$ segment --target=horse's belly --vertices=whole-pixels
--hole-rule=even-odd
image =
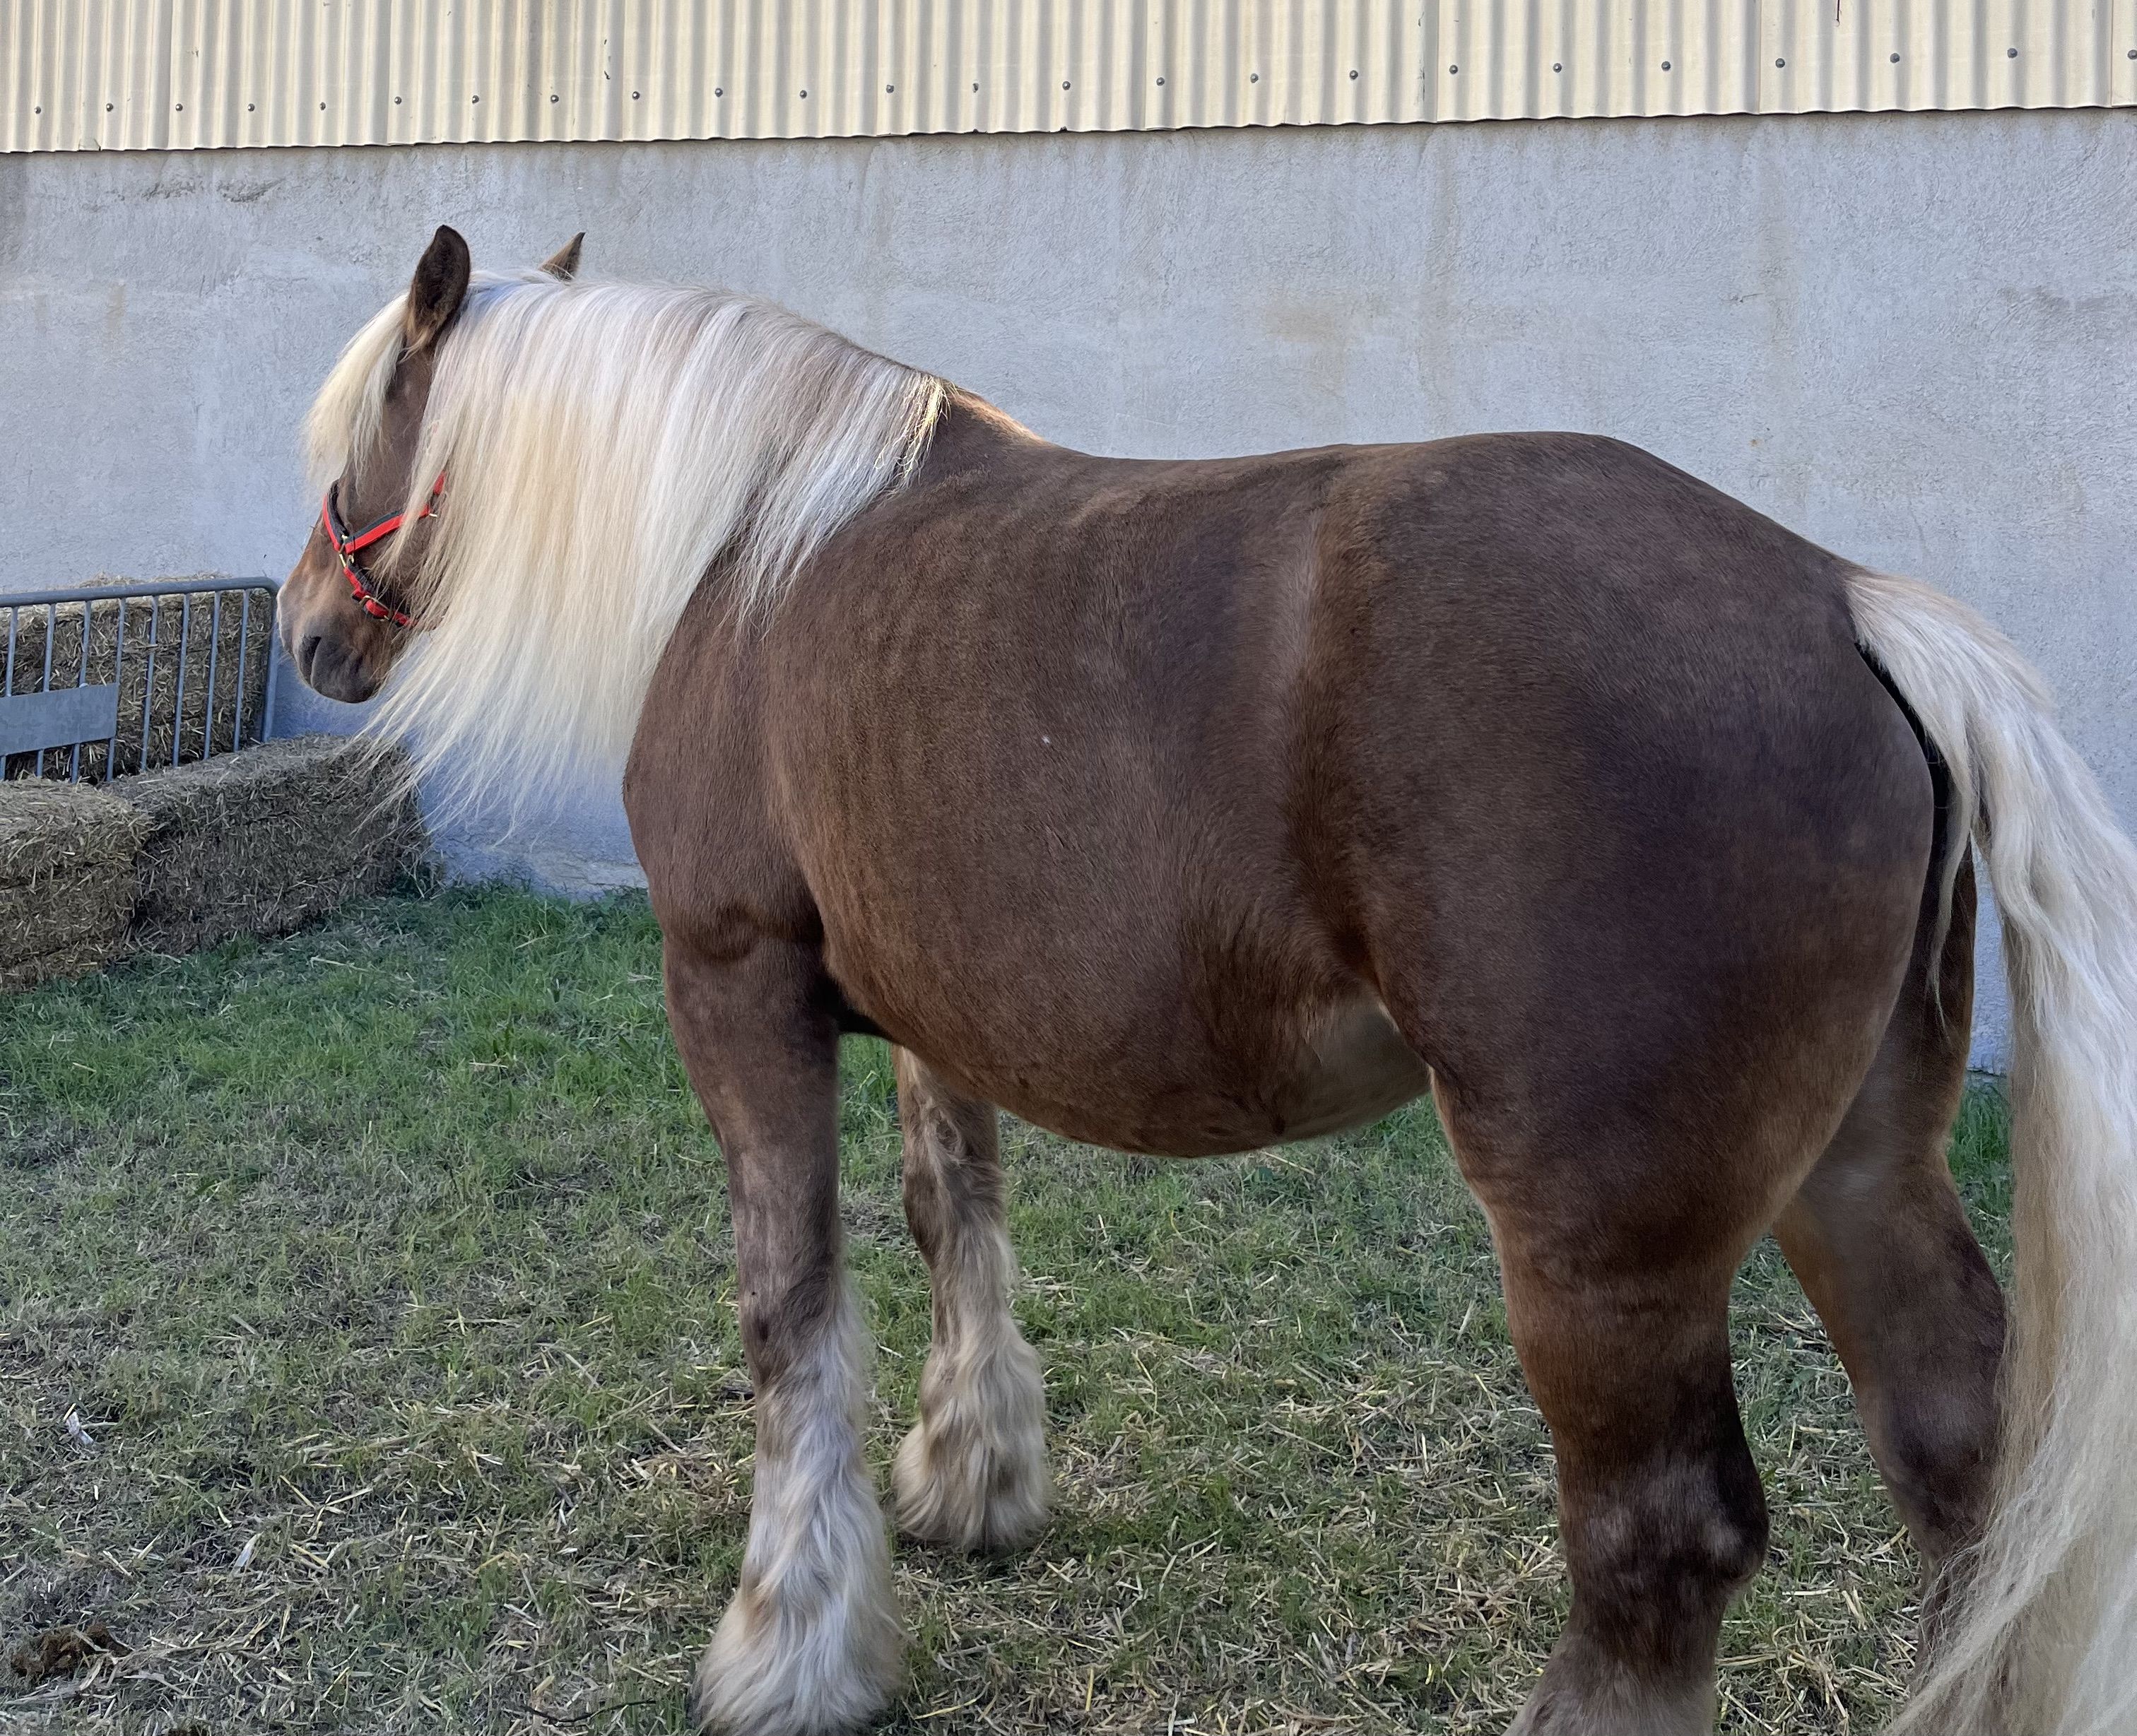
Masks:
[[[1140,1079],[1119,1069],[1049,1068],[1043,1077],[973,1078],[973,1087],[1026,1120],[1073,1139],[1149,1155],[1184,1157],[1212,1155],[1317,1136],[1370,1121],[1424,1093],[1431,1085],[1429,1070],[1405,1043],[1376,999],[1361,999],[1301,1020],[1296,1039],[1279,1046],[1283,1058],[1228,1057],[1202,1052],[1197,1067],[1164,1044],[1153,1045],[1153,1070]]]

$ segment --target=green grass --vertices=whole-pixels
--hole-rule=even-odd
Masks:
[[[154,961],[0,1001],[0,1650],[100,1617],[131,1651],[35,1686],[0,1673],[0,1730],[157,1731],[674,1731],[689,1667],[733,1583],[745,1523],[751,1442],[720,1162],[668,1040],[658,990],[659,938],[640,898],[584,907],[489,891],[366,903],[291,941]],[[913,1636],[898,1731],[1500,1731],[1563,1614],[1546,1437],[1511,1359],[1483,1222],[1453,1172],[1429,1106],[1347,1137],[1225,1160],[1161,1167],[1006,1126],[1023,1323],[1046,1366],[1059,1517],[1029,1554],[989,1563],[899,1549],[897,1590]],[[1777,1256],[1762,1248],[1740,1281],[1735,1342],[1745,1415],[1774,1508],[1772,1563],[1728,1622],[1722,1684],[1731,1729],[1872,1729],[1907,1670],[1912,1561],[1871,1470],[1835,1359]],[[881,1467],[909,1417],[929,1323],[925,1274],[903,1225],[888,1053],[857,1040],[846,1048],[844,1156],[851,1255],[882,1347],[870,1450]],[[2002,1117],[1984,1094],[1963,1122],[1955,1163],[2001,1260]]]

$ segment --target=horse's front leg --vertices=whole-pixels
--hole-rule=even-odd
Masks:
[[[667,1001],[679,1049],[726,1155],[734,1229],[741,1336],[756,1389],[757,1441],[751,1525],[738,1586],[695,1677],[692,1713],[701,1728],[741,1736],[796,1736],[852,1730],[883,1709],[898,1684],[901,1649],[883,1515],[860,1447],[869,1354],[864,1326],[843,1270],[837,1194],[837,1033],[819,995],[820,965],[806,948],[760,940],[740,957],[713,956],[670,936],[666,955]]]
[[[903,1197],[908,1221],[931,1270],[933,1338],[922,1381],[919,1422],[903,1443],[893,1472],[900,1529],[910,1536],[960,1549],[991,1552],[1026,1543],[1044,1523],[1050,1490],[1044,1443],[1044,1395],[1038,1360],[1010,1312],[1015,1264],[1006,1232],[1005,1194],[993,1106],[957,1093],[916,1057],[896,1051],[898,1105],[903,1137]]]

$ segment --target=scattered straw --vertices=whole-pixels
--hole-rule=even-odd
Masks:
[[[754,1406],[737,1328],[723,1164],[683,1076],[661,1009],[659,936],[642,895],[580,906],[493,888],[357,902],[299,941],[158,960],[0,1001],[0,1653],[99,1617],[132,1651],[34,1685],[0,1676],[0,1730],[24,1736],[282,1736],[299,1729],[394,1736],[675,1736],[692,1665],[733,1588],[747,1530]],[[1502,1736],[1565,1615],[1547,1438],[1509,1346],[1488,1233],[1424,1104],[1336,1140],[1186,1165],[1130,1160],[1004,1123],[1019,1317],[1044,1365],[1057,1512],[1028,1551],[982,1561],[900,1544],[893,1556],[908,1675],[879,1736]],[[1887,1718],[1911,1669],[1915,1563],[1867,1456],[1840,1364],[1775,1251],[1761,1246],[1738,1282],[1732,1348],[1746,1430],[1771,1499],[1773,1559],[1726,1618],[1720,1685],[1723,1736],[1866,1736]],[[880,1351],[865,1437],[879,1477],[913,1417],[932,1314],[926,1276],[900,1209],[900,1145],[888,1051],[858,1038],[844,1044],[840,1116],[845,1244]],[[1973,1096],[1954,1147],[1961,1191],[2000,1264],[2008,1200],[2001,1106]],[[72,1407],[102,1451],[85,1455],[63,1427]]]

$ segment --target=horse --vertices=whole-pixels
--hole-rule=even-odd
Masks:
[[[842,1270],[835,1104],[840,1034],[876,1033],[894,1045],[906,1214],[931,1274],[933,1328],[918,1412],[891,1473],[899,1531],[951,1550],[1010,1549],[1043,1526],[1049,1504],[1041,1368],[1013,1318],[997,1110],[1080,1140],[1170,1157],[1242,1151],[1365,1123],[1428,1092],[1494,1238],[1512,1342],[1552,1440],[1570,1615],[1512,1729],[1526,1736],[1686,1736],[1712,1728],[1719,1622],[1764,1557],[1768,1515],[1731,1385],[1731,1279],[1758,1238],[1774,1235],[1842,1358],[1877,1464],[1924,1564],[1922,1664],[1895,1729],[2029,1736],[2137,1729],[2137,856],[2018,653],[1980,617],[1922,583],[1852,564],[1638,448],[1584,434],[1511,433],[1190,462],[1096,457],[1048,443],[977,396],[745,294],[582,279],[577,239],[541,269],[476,275],[463,238],[441,226],[398,294],[348,343],[305,425],[323,510],[280,595],[281,643],[304,679],[414,744],[417,766],[510,798],[616,770],[663,944],[673,1038],[725,1158],[757,1447],[744,1563],[690,1691],[700,1729],[776,1736],[854,1730],[894,1699],[902,1657],[882,1507],[861,1444],[865,1327]],[[1977,862],[2002,912],[2013,989],[2016,1293],[2008,1316],[1945,1165],[1969,1053]]]

